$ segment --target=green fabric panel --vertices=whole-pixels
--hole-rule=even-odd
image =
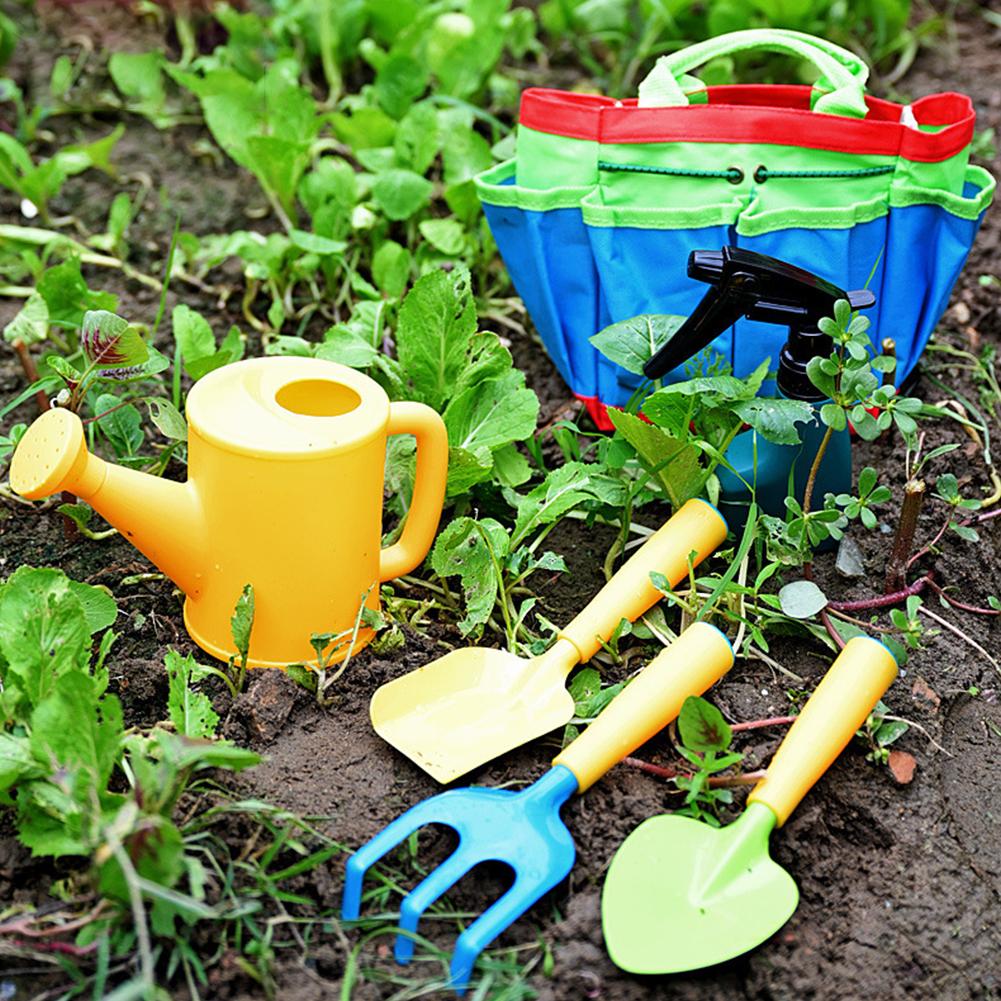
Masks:
[[[538,131],[519,125],[517,133],[517,184],[525,188],[544,189],[554,187],[569,187],[594,184],[597,180],[596,166],[598,142],[554,135]]]
[[[582,201],[581,207],[585,223],[592,226],[605,227],[623,226],[656,229],[678,229],[699,228],[714,225],[731,225],[735,223],[746,203],[746,199],[736,194],[732,186],[726,185],[729,189],[729,199],[707,204],[701,199],[679,204],[674,207],[646,207],[624,204],[607,204],[603,202],[601,189],[596,189]]]
[[[895,156],[862,155],[770,144],[684,143],[603,145],[598,156],[602,162],[694,170],[725,170],[734,166],[745,172],[742,182],[735,184],[723,178],[662,176],[653,174],[606,170],[599,172],[605,205],[651,208],[723,203],[741,195],[747,202],[755,192],[771,209],[813,209],[821,199],[828,208],[845,208],[880,197],[885,199],[893,174],[881,174],[836,178],[800,178],[772,177],[760,184],[752,176],[759,166],[781,171],[854,170],[895,166]]]
[[[516,161],[512,159],[499,164],[481,173],[474,178],[477,191],[481,201],[498,206],[513,206],[532,211],[541,211],[579,207],[582,199],[593,190],[594,185],[553,187],[543,190],[523,187],[516,184],[503,183],[516,176]]]
[[[966,175],[966,170],[969,159],[969,147],[941,162],[929,163],[901,159],[898,163],[894,184],[902,183],[908,186],[937,189],[961,195]]]
[[[962,218],[974,220],[991,204],[996,188],[996,180],[988,171],[976,165],[968,165],[964,178],[979,189],[975,195],[968,197],[935,188],[928,188],[895,183],[890,189],[890,204],[895,207],[903,207],[920,204],[935,204]]]
[[[885,216],[889,208],[885,193],[874,198],[836,207],[821,206],[768,209],[762,207],[760,199],[754,198],[737,220],[737,233],[746,236],[755,236],[787,228],[826,229],[844,229]]]

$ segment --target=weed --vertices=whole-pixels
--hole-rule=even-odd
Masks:
[[[696,769],[691,776],[680,776],[674,779],[675,783],[685,794],[684,806],[677,812],[706,822],[712,826],[719,827],[718,807],[732,803],[732,791],[724,787],[712,787],[709,782],[710,777],[743,761],[743,754],[729,750],[732,742],[732,730],[716,707],[700,697],[690,695],[684,702],[678,718],[678,732],[682,742],[675,750]]]

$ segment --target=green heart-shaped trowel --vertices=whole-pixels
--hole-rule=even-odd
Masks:
[[[770,831],[781,824],[848,743],[896,676],[897,664],[891,653],[878,641],[858,636],[846,645],[793,724],[762,779],[752,791],[742,817],[724,829],[715,829],[692,819],[668,815],[648,819],[629,835],[611,861],[602,896],[602,921],[607,950],[617,966],[634,973],[657,974],[680,972],[714,965],[750,950],[772,935],[789,919],[798,904],[798,889],[791,875],[768,856]]]

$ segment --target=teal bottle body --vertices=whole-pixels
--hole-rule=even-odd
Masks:
[[[742,479],[755,486],[755,498],[763,513],[779,517],[786,516],[785,498],[793,495],[802,506],[809,473],[827,430],[819,418],[819,410],[825,400],[814,405],[814,416],[812,422],[796,425],[802,442],[796,445],[776,445],[749,431],[742,432],[735,438],[726,454],[728,461],[739,474],[741,478],[722,466],[716,467],[721,489],[718,507],[732,528],[739,531],[745,524],[752,496]],[[839,432],[833,432],[818,470],[812,494],[811,510],[822,509],[826,493],[850,493],[852,485],[851,433],[847,427]],[[790,473],[793,480],[790,491]]]

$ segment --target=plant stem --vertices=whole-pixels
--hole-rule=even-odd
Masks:
[[[735,733],[773,726],[788,725],[794,722],[797,716],[780,716],[744,722],[740,723],[730,724],[731,731]]]
[[[923,480],[910,479],[905,486],[904,499],[892,548],[887,564],[884,593],[889,594],[900,590],[906,583],[906,571],[909,565],[908,560],[911,554],[919,516],[925,495],[925,484]]]
[[[832,622],[826,608],[820,610],[819,616],[823,625],[839,650],[845,647],[845,641],[837,631]]]
[[[928,581],[931,588],[941,597],[951,605],[961,610],[976,614],[992,616],[997,616],[1001,615],[1001,610],[997,609],[985,608],[968,604],[953,598],[940,587],[932,581]]]
[[[952,513],[950,509],[943,524],[932,540],[910,556],[907,561],[905,569],[909,569],[919,559],[935,547],[942,538],[948,529],[951,522]]]
[[[850,601],[836,602],[829,602],[827,607],[834,611],[851,612],[892,606],[904,601],[910,596],[920,593],[932,579],[931,574],[927,574],[912,584],[896,592],[878,597]]]
[[[627,757],[622,760],[624,764],[660,778],[668,779],[681,778],[692,778],[692,772],[658,766],[632,757]],[[755,784],[765,776],[764,770],[729,776],[709,776],[706,783],[710,787],[723,787]]]
[[[813,491],[820,466],[834,432],[834,428],[829,425],[819,446],[810,469],[805,487],[802,507],[803,517],[805,520],[810,511]]]
[[[18,358],[30,386],[39,381],[39,375],[33,359],[27,346],[21,339],[13,341],[12,346]],[[40,389],[35,394],[36,405],[41,415],[50,409],[49,400],[44,391]]]

